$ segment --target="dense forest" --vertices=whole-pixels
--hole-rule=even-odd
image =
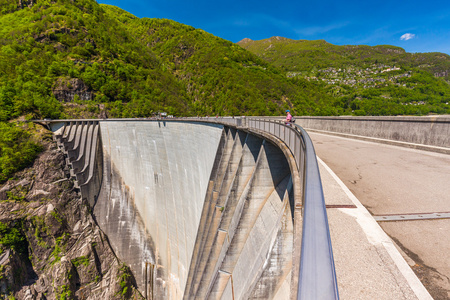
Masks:
[[[49,118],[148,117],[162,111],[177,116],[234,115],[282,115],[287,108],[297,115],[380,115],[449,113],[450,88],[449,83],[450,56],[441,53],[411,54],[398,47],[386,46],[337,46],[321,41],[295,41],[282,38],[273,38],[261,41],[244,40],[236,45],[199,29],[165,19],[138,18],[117,7],[99,4],[93,0],[0,0],[0,182],[6,180],[17,170],[30,163],[41,149],[34,126],[16,121]]]
[[[94,0],[71,1],[67,0],[51,1],[38,1],[27,6],[25,2],[8,0],[2,7],[0,39],[1,39],[0,66],[1,77],[0,90],[2,105],[0,109],[0,121],[25,115],[29,118],[54,118],[96,115],[103,108],[109,117],[143,117],[162,110],[175,115],[221,114],[228,115],[270,115],[282,113],[284,109],[290,108],[302,114],[311,114],[318,105],[316,99],[327,96],[318,89],[314,89],[313,85],[308,89],[285,77],[278,69],[239,46],[197,29],[168,20],[137,18],[115,7],[97,4]]]

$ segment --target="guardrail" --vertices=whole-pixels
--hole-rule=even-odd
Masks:
[[[319,169],[314,148],[311,139],[303,128],[295,124],[287,125],[282,121],[264,119],[240,117],[236,118],[219,117],[217,118],[201,118],[210,121],[245,127],[267,132],[284,141],[294,156],[303,185],[303,195],[302,199],[303,215],[302,243],[297,298],[302,300],[319,299],[339,299],[338,289],[329,228],[327,215]]]

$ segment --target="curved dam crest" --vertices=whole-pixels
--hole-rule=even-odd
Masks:
[[[107,235],[109,242],[117,256],[130,267],[134,276],[133,280],[145,299],[288,299],[295,284],[295,276],[291,276],[294,250],[294,233],[293,218],[294,196],[293,180],[290,167],[294,162],[288,163],[288,150],[275,139],[258,133],[222,124],[188,121],[110,120],[73,120],[52,124],[56,138],[67,156],[67,161],[82,197],[89,201],[97,223]]]

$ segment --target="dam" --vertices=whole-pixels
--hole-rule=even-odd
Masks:
[[[267,118],[240,118],[227,118],[82,120],[56,120],[42,123],[52,130],[61,150],[65,153],[72,177],[81,197],[89,204],[96,222],[105,233],[117,257],[132,270],[135,284],[145,299],[339,299],[340,295],[345,299],[433,299],[412,269],[413,265],[381,227],[369,212],[315,153],[311,139],[302,127]],[[448,153],[448,148],[437,144],[445,134],[440,130],[426,141],[429,145],[418,144],[405,139],[411,135],[398,124],[417,125],[416,136],[435,130],[446,120],[424,119],[383,118],[379,120],[354,119],[360,122],[383,122],[383,132],[394,136],[395,140],[368,137],[364,138],[407,147],[433,149],[437,152]]]
[[[143,296],[148,299],[245,299],[252,298],[275,299],[289,299],[292,285],[297,279],[292,277],[293,254],[301,250],[294,250],[294,181],[292,169],[296,169],[295,162],[278,140],[234,127],[204,122],[131,120],[105,121],[74,120],[69,122],[54,122],[51,126],[60,145],[67,154],[67,160],[82,196],[89,201],[96,221],[106,234],[116,255],[131,268],[137,285]]]

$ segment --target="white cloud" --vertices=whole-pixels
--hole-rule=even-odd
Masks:
[[[405,41],[415,38],[415,34],[407,33],[405,34],[403,34],[400,38],[400,40],[404,40]]]
[[[298,34],[306,36],[311,36],[319,34],[323,34],[333,30],[340,29],[347,26],[349,22],[343,22],[341,23],[331,24],[324,26],[319,26],[309,27],[294,29],[294,31]]]

